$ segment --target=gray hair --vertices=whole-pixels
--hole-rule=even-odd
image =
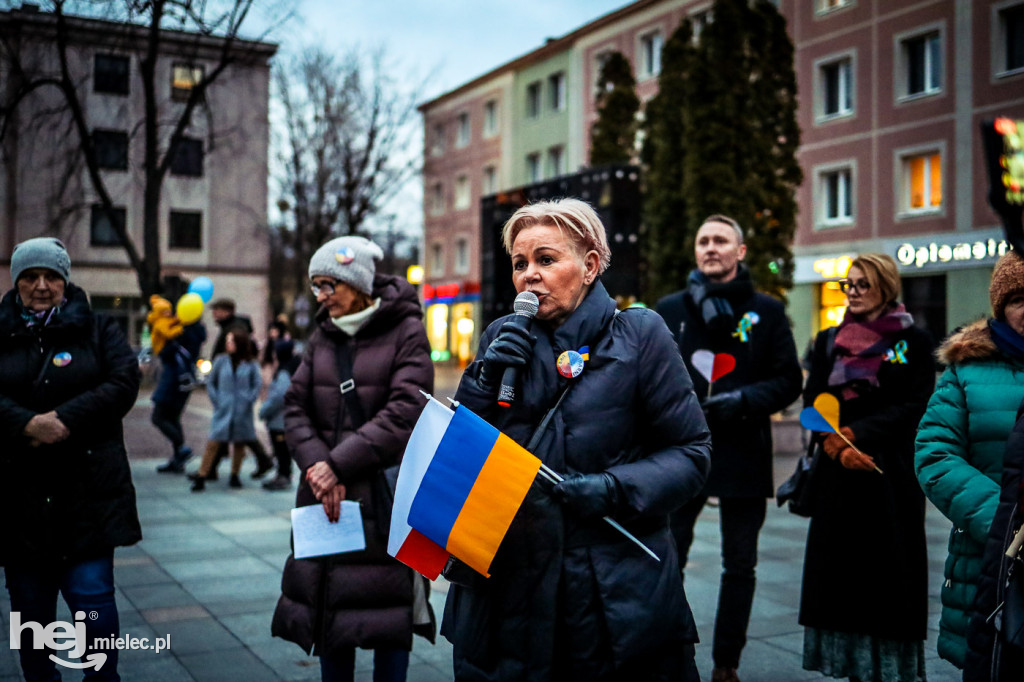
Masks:
[[[734,219],[723,214],[713,214],[709,216],[702,222],[700,227],[712,222],[717,222],[726,224],[733,228],[737,236],[739,245],[744,243],[744,233],[738,222]]]
[[[610,264],[611,253],[608,245],[605,227],[592,207],[587,203],[577,199],[566,198],[555,200],[538,202],[521,207],[511,216],[502,229],[503,244],[507,253],[511,254],[513,244],[519,233],[525,229],[540,225],[557,227],[573,244],[581,256],[592,250],[599,256],[598,275],[602,274]]]

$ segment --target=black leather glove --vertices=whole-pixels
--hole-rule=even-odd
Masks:
[[[523,366],[527,364],[533,352],[533,346],[536,340],[529,332],[511,320],[501,326],[497,335],[481,356],[481,368],[479,376],[480,383],[487,388],[496,390],[501,381],[505,368],[511,366]]]
[[[745,405],[742,390],[734,390],[712,396],[703,402],[702,408],[706,416],[717,421],[729,421],[742,417]]]
[[[604,472],[593,474],[571,474],[553,487],[552,495],[580,518],[590,518],[606,516],[618,506],[621,498],[618,482],[610,473]]]

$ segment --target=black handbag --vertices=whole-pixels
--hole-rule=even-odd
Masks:
[[[777,502],[780,507],[787,502],[789,511],[799,516],[808,517],[812,516],[813,504],[813,483],[818,464],[822,455],[821,449],[817,438],[812,437],[806,454],[799,458],[794,473],[780,485],[776,493]]]

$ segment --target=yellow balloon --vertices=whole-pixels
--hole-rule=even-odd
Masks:
[[[187,325],[192,324],[199,320],[203,312],[204,304],[200,295],[196,293],[185,293],[178,301],[176,307],[176,313],[178,318],[182,324]]]

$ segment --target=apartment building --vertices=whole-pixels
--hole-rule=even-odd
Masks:
[[[799,345],[841,317],[843,299],[836,284],[857,252],[880,251],[892,255],[900,265],[908,308],[936,336],[985,313],[991,264],[1006,250],[999,221],[986,202],[987,187],[979,135],[980,121],[1000,115],[1024,120],[1024,0],[778,0],[795,47],[802,139],[799,159],[806,176],[798,195],[799,214],[795,241],[795,285],[789,296],[789,311]],[[428,143],[434,129],[456,129],[460,112],[482,120],[488,96],[497,98],[502,114],[485,142],[482,127],[470,129],[470,140],[458,150],[431,152],[424,167],[427,294],[465,292],[479,282],[479,197],[584,168],[589,157],[589,129],[595,118],[595,83],[603,57],[613,49],[622,52],[634,66],[638,94],[644,103],[657,92],[661,47],[683,18],[689,16],[697,33],[714,18],[710,0],[640,0],[592,21],[421,106]],[[446,298],[427,296],[428,324],[435,350],[471,343],[436,322],[453,320]],[[469,261],[456,276],[454,262],[465,257],[459,238],[470,246]],[[486,162],[456,164],[453,159],[470,158],[486,149]],[[472,301],[458,313],[472,319]],[[456,186],[469,187],[469,196],[457,195]],[[472,324],[462,323],[471,334],[480,332]]]
[[[162,275],[190,279],[204,274],[213,280],[216,297],[232,297],[260,330],[266,327],[269,242],[266,226],[268,143],[269,62],[277,46],[255,41],[235,41],[233,49],[238,56],[209,87],[164,181],[159,216]],[[148,304],[141,298],[136,276],[93,189],[84,166],[77,154],[78,138],[64,116],[50,113],[64,108],[54,89],[41,89],[20,104],[6,132],[0,173],[0,284],[5,292],[10,286],[8,266],[14,245],[33,236],[52,235],[64,240],[72,257],[72,280],[89,292],[94,308],[114,316],[122,322],[132,342],[138,345]],[[144,101],[139,73],[147,30],[94,19],[69,17],[70,44],[68,60],[105,180],[119,217],[141,251],[144,183],[142,178]],[[217,65],[224,44],[222,39],[167,30],[164,35],[155,81],[161,121],[176,121],[192,87]],[[26,3],[21,8],[0,13],[0,29],[23,63],[44,71],[56,69],[54,16]],[[0,75],[0,101],[10,103],[15,85],[11,71]]]

